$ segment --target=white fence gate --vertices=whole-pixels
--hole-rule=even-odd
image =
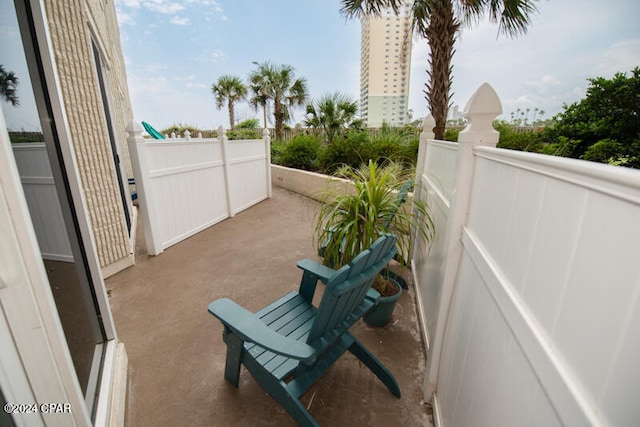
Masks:
[[[191,139],[145,140],[141,135],[142,127],[135,122],[127,127],[130,152],[148,254],[157,255],[168,247],[267,198],[271,196],[270,157],[270,140],[267,130],[263,135],[263,139],[230,141],[226,137],[224,130],[220,126],[217,139]]]
[[[469,102],[466,112],[471,124],[460,135],[459,144],[431,140],[432,135],[423,134],[418,176],[424,187],[418,196],[429,199],[439,234],[428,250],[423,246],[416,251],[413,268],[428,347],[428,360],[425,396],[433,401],[437,426],[543,426],[565,425],[640,426],[640,368],[640,267],[640,171],[617,167],[493,148],[498,137],[490,123],[501,111],[500,101],[489,85],[483,85]]]
[[[52,172],[46,148],[44,141],[35,143],[17,143],[11,144],[34,228],[43,258],[56,261],[73,262],[73,257]]]

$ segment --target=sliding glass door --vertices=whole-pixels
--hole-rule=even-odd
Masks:
[[[32,10],[29,1],[0,0],[0,58],[2,85],[0,100],[27,203],[42,255],[42,261],[45,267],[74,368],[90,414],[94,414],[101,375],[106,341],[110,338],[103,323],[103,318],[96,294],[96,286],[101,285],[101,279],[90,266],[91,249],[86,247],[78,214],[82,202],[73,193],[69,173],[74,167],[62,146],[61,135],[65,122],[61,124],[53,110],[64,108],[50,97],[51,77],[46,74],[41,55],[42,29],[35,27]]]

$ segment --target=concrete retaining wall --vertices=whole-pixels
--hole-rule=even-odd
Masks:
[[[342,188],[348,192],[352,187],[350,183],[346,180],[337,178],[331,178],[327,175],[295,169],[285,167],[277,165],[271,164],[271,170],[272,184],[316,200],[320,199],[323,192],[332,187]]]

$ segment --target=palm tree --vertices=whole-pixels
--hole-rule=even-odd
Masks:
[[[353,100],[346,95],[338,92],[331,94],[325,95],[306,106],[306,117],[303,122],[305,126],[323,129],[326,135],[328,144],[331,144],[336,132],[344,128],[358,126],[362,122],[357,117],[358,108],[357,101]]]
[[[253,94],[249,99],[249,104],[257,111],[258,106],[262,106],[263,112],[263,127],[267,129],[267,113],[270,91],[268,87],[268,80],[266,77],[269,72],[269,63],[260,64],[256,62],[252,62],[259,67],[258,70],[252,71],[249,75],[249,81],[250,83],[249,88]]]
[[[14,72],[9,71],[5,71],[4,67],[0,64],[0,98],[7,102],[11,103],[12,106],[19,106],[20,104],[18,96],[17,97],[16,92],[19,81]]]
[[[234,129],[235,125],[234,114],[234,103],[241,100],[245,99],[247,94],[247,88],[239,78],[235,76],[225,75],[220,77],[216,83],[212,85],[212,92],[215,96],[216,100],[216,105],[218,109],[222,108],[226,99],[227,104],[231,129]]]
[[[417,34],[426,39],[430,48],[428,76],[429,80],[426,84],[425,96],[436,124],[433,130],[437,139],[443,139],[451,92],[452,74],[451,62],[454,52],[454,45],[461,25],[477,22],[487,16],[493,22],[499,23],[499,32],[511,37],[526,33],[527,28],[530,23],[530,16],[537,11],[533,0],[415,0],[412,5],[413,25]],[[397,14],[406,0],[342,0],[342,13],[350,18],[359,18],[363,16],[380,16],[384,9],[390,8]]]
[[[266,62],[262,64],[258,64],[258,70],[251,72],[249,78],[254,94],[252,105],[263,105],[266,112],[266,106],[269,101],[273,101],[273,111],[274,117],[276,138],[283,139],[283,125],[291,118],[290,107],[297,105],[303,105],[308,96],[306,79],[302,78],[295,79],[295,75],[294,68],[289,65],[275,65],[269,62]]]

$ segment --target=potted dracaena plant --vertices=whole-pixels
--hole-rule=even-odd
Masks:
[[[316,219],[316,244],[323,264],[336,269],[351,262],[361,251],[369,248],[380,235],[391,232],[397,236],[398,253],[395,259],[403,265],[408,263],[416,235],[427,242],[433,238],[434,226],[426,204],[418,200],[414,200],[411,206],[403,205],[411,183],[412,170],[397,162],[386,162],[382,166],[370,160],[367,164],[363,164],[358,168],[342,167],[333,176],[346,179],[353,183],[353,191],[344,191],[330,188],[322,194],[320,207]],[[365,322],[374,326],[383,326],[389,322],[395,305],[401,294],[400,277],[394,274],[387,267],[371,286],[381,294],[378,305],[365,316]]]

